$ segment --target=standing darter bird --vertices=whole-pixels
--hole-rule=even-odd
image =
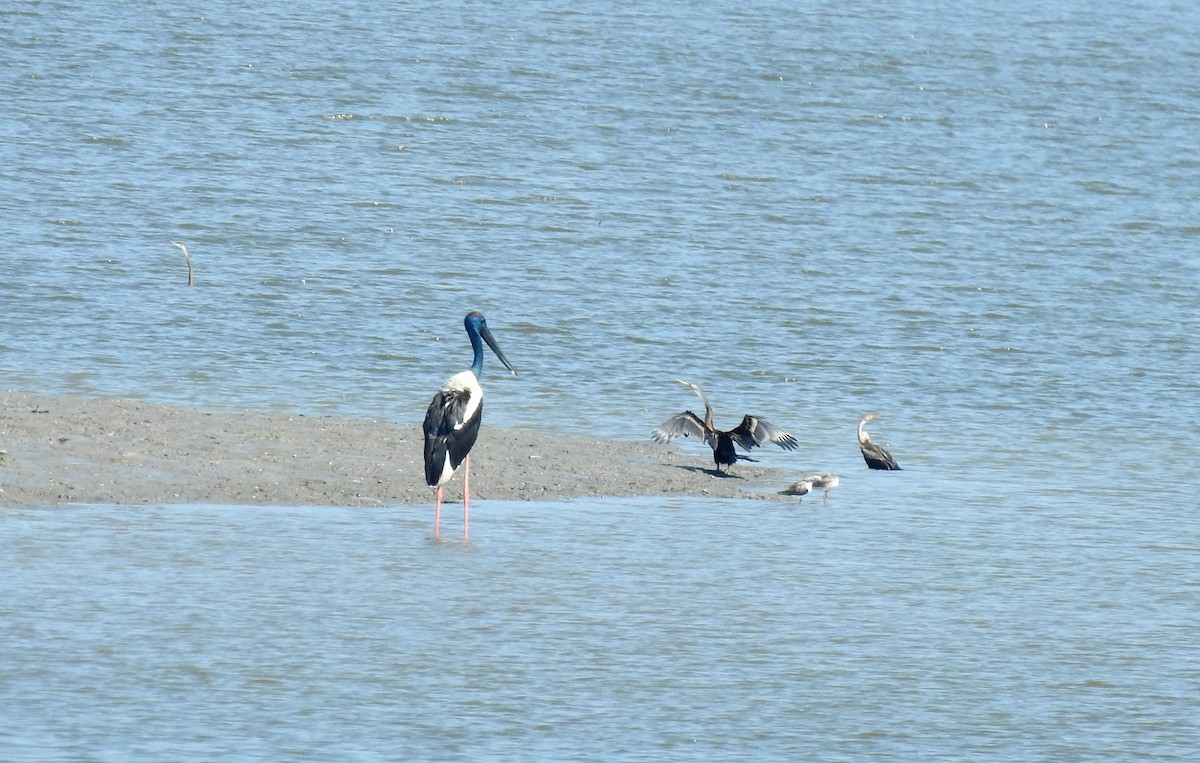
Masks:
[[[731,466],[739,460],[754,460],[735,452],[734,443],[746,451],[770,441],[787,450],[795,450],[798,445],[796,439],[789,433],[758,417],[746,415],[736,428],[726,431],[715,430],[713,419],[713,411],[703,391],[695,384],[682,380],[675,381],[690,388],[699,396],[705,407],[705,416],[703,420],[689,410],[673,416],[652,432],[652,437],[656,442],[665,443],[678,436],[702,438],[713,450],[713,458],[719,472],[722,466]]]
[[[879,445],[871,442],[869,434],[865,431],[864,426],[868,423],[880,417],[880,413],[870,413],[862,417],[857,428],[857,435],[861,452],[868,468],[874,470],[901,470],[896,461],[886,449]]]
[[[435,536],[439,535],[442,485],[451,478],[461,463],[465,462],[463,499],[464,515],[464,539],[468,534],[469,475],[469,453],[477,438],[482,416],[483,391],[478,381],[483,365],[483,342],[485,341],[499,360],[516,376],[515,369],[497,345],[481,312],[471,312],[464,318],[464,325],[471,342],[474,355],[472,367],[448,378],[431,401],[423,425],[425,442],[424,451],[425,472],[427,484],[436,489]]]

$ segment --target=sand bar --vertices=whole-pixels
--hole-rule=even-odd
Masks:
[[[202,410],[123,399],[58,396],[0,390],[0,506],[48,506],[72,503],[137,504],[218,504],[368,506],[431,502],[431,490],[424,485],[420,423],[248,411]],[[738,498],[771,498],[789,479],[778,470],[739,463],[732,477],[713,477],[710,451],[690,441],[677,446],[491,428],[485,424],[472,455],[472,497],[480,499],[539,500],[599,496],[655,496],[678,495]],[[447,500],[461,500],[461,476],[447,485]]]

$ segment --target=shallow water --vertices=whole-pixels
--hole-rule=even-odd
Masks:
[[[669,380],[679,375],[702,383],[728,418],[750,410],[822,432],[871,408],[886,408],[896,432],[926,431],[930,419],[1003,426],[999,412],[1018,408],[1034,423],[1059,410],[1111,424],[1179,414],[1193,427],[1198,215],[1194,40],[1181,32],[1198,12],[1149,2],[1101,12],[1085,4],[987,4],[953,17],[930,16],[919,4],[890,3],[860,12],[766,4],[691,10],[630,3],[604,13],[556,7],[347,5],[336,14],[301,2],[249,12],[222,4],[201,15],[97,3],[71,8],[31,2],[10,13],[2,90],[8,104],[0,187],[9,212],[0,221],[7,245],[0,285],[6,316],[0,358],[11,386],[220,405],[311,409],[416,420],[439,381],[470,362],[460,317],[481,308],[523,376],[512,380],[485,368],[493,423],[573,428],[635,438],[692,399]],[[184,261],[170,240],[190,245],[198,286],[183,289]],[[993,439],[1024,441],[1024,433],[999,430]]]
[[[1,740],[8,760],[137,760],[234,758],[247,760],[546,759],[1025,759],[1186,759],[1200,731],[1192,710],[1200,665],[1194,645],[1197,523],[1191,517],[1029,512],[1002,500],[985,509],[874,474],[834,492],[827,507],[811,499],[798,506],[756,501],[594,500],[556,503],[480,502],[473,514],[473,541],[433,541],[425,508],[379,509],[190,507],[146,508],[89,507],[11,512],[0,525],[7,554]],[[1187,537],[1164,540],[1182,521]]]
[[[425,509],[82,508],[4,513],[0,545],[18,556],[0,585],[5,626],[4,733],[14,759],[616,757],[1113,759],[1187,757],[1198,741],[1191,715],[1200,676],[1188,639],[1200,607],[1196,518],[1200,183],[1197,8],[1151,0],[1121,4],[986,2],[936,15],[920,2],[844,5],[623,3],[598,9],[549,4],[211,4],[200,12],[159,5],[24,3],[0,12],[0,92],[7,106],[0,124],[0,369],[6,386],[56,393],[133,396],[158,402],[323,412],[417,422],[439,381],[470,363],[461,315],[481,308],[520,376],[486,360],[487,423],[635,439],[696,400],[672,378],[689,378],[709,391],[721,424],[755,412],[796,433],[801,449],[762,457],[792,472],[841,472],[831,507],[662,500],[479,505],[472,546],[430,544]],[[853,442],[854,422],[870,409],[885,412],[872,430],[907,470],[867,474]],[[198,280],[191,289],[174,239],[189,245]]]

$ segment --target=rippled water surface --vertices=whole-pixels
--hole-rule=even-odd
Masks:
[[[951,10],[901,3],[528,3],[149,4],[24,2],[0,10],[0,309],[0,384],[17,389],[418,421],[436,385],[470,362],[461,316],[480,308],[520,376],[486,362],[487,424],[635,439],[695,400],[673,378],[704,385],[723,424],[752,411],[797,433],[800,451],[764,454],[770,465],[843,474],[829,505],[646,500],[533,504],[480,503],[471,545],[429,543],[425,507],[378,510],[83,507],[2,514],[0,742],[15,760],[535,758],[1187,759],[1200,744],[1192,714],[1200,687],[1194,636],[1200,603],[1200,520],[1196,520],[1200,193],[1199,10],[1187,3],[992,2]],[[854,446],[853,424],[867,410],[906,471],[867,474]],[[188,245],[197,274],[192,288],[174,240]]]
[[[425,511],[310,508],[77,508],[9,513],[1,524],[7,560],[1,738],[9,760],[303,759],[314,760],[485,759],[866,759],[1169,759],[1194,749],[1199,729],[1193,712],[1199,663],[1195,647],[1195,522],[1187,540],[1166,542],[1162,531],[1181,517],[1086,516],[1093,505],[1068,499],[1059,513],[963,503],[909,488],[872,475],[830,502],[788,506],[759,501],[582,501],[563,503],[480,502],[470,543],[432,541]]]

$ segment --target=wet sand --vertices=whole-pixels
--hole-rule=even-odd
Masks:
[[[52,396],[8,391],[0,393],[0,506],[47,506],[71,503],[306,505],[365,506],[431,502],[432,495],[423,478],[420,424],[255,411],[200,410],[121,399]],[[471,458],[471,498],[518,500],[562,499],[590,496],[692,496],[784,499],[774,493],[795,476],[750,464],[737,464],[731,476],[713,476],[710,450],[695,442],[665,445],[490,428],[485,424]],[[446,487],[446,500],[461,501],[461,471]]]

